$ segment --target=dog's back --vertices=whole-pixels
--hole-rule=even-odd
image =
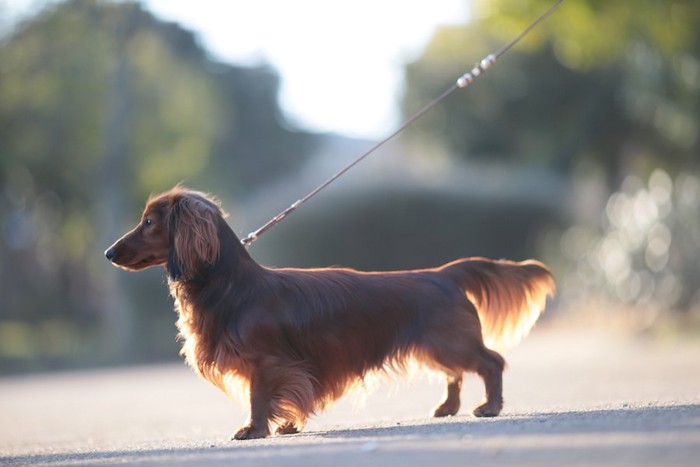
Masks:
[[[370,372],[390,368],[402,370],[411,359],[439,370],[464,371],[466,355],[482,352],[484,341],[511,344],[528,333],[542,310],[547,296],[553,292],[553,280],[548,270],[538,262],[515,263],[474,258],[455,261],[440,268],[410,271],[368,273],[345,269],[266,269],[265,287],[254,307],[256,315],[239,319],[239,335],[250,336],[250,342],[240,343],[262,353],[303,363],[316,385],[316,399],[325,403],[341,396],[346,388]]]

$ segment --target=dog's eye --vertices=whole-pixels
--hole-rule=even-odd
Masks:
[[[148,218],[146,218],[144,222],[144,225],[147,227],[149,227],[153,225],[153,223],[152,219]]]

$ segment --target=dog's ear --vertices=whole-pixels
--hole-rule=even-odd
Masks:
[[[182,194],[175,200],[169,214],[167,223],[171,240],[170,251],[168,261],[168,272],[172,279],[188,280],[194,278],[207,267],[213,265],[219,260],[220,246],[217,229],[217,218],[221,216],[218,208],[212,203],[201,197],[190,194]]]

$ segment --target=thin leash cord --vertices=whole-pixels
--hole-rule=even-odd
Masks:
[[[531,23],[513,39],[502,47],[497,52],[488,55],[475,65],[470,71],[459,77],[454,84],[415,113],[409,118],[392,133],[377,143],[353,161],[306,195],[275,216],[262,226],[242,239],[241,243],[247,248],[268,230],[281,221],[359,163],[397,136],[434,107],[458,89],[464,89],[494,64],[498,59],[512,48],[542,21],[552,14],[564,0],[558,0],[554,4]]]

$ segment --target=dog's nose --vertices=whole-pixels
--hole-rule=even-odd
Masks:
[[[116,254],[115,248],[114,247],[110,247],[105,251],[105,255],[108,260],[113,261]]]

